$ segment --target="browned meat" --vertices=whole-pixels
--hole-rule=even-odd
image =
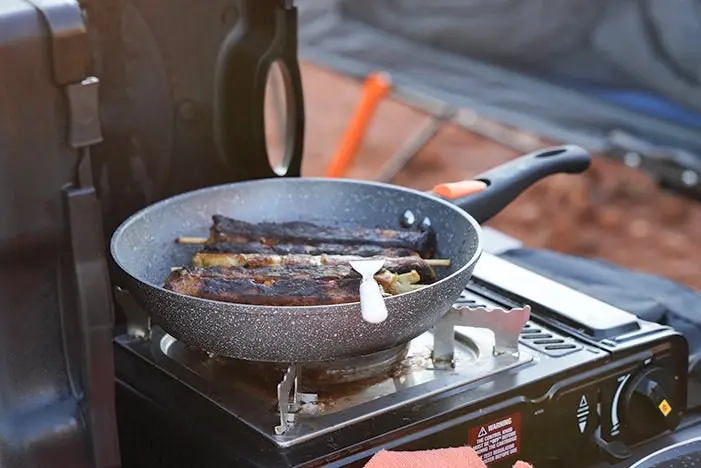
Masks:
[[[185,276],[192,276],[200,278],[211,278],[225,280],[251,280],[258,284],[271,285],[277,281],[292,279],[320,281],[340,281],[354,279],[359,283],[361,276],[348,265],[325,265],[321,266],[301,265],[289,265],[250,269],[242,267],[189,267],[175,270],[171,273],[166,281],[166,289],[177,290],[179,286],[175,286]],[[387,270],[382,270],[376,274],[375,278],[387,294],[398,294],[413,290],[415,284],[420,283],[422,279],[415,269],[400,275]]]
[[[397,248],[419,253],[423,258],[430,258],[435,252],[436,244],[435,235],[430,231],[408,230],[370,229],[360,227],[356,228],[330,227],[307,222],[263,223],[255,224],[218,215],[214,215],[210,234],[209,243],[260,243],[268,245],[301,243],[307,245],[333,244],[344,245],[373,245],[386,248]]]
[[[285,265],[281,266],[264,267],[251,269],[239,266],[229,267],[205,267],[193,266],[174,270],[173,275],[185,271],[190,274],[202,277],[207,277],[229,279],[252,279],[257,282],[263,282],[268,280],[297,279],[334,280],[346,278],[361,278],[361,275],[354,271],[350,266],[342,265],[325,265],[321,266],[307,265]]]
[[[201,251],[207,253],[232,253],[278,255],[302,254],[307,255],[349,255],[363,257],[405,257],[419,254],[411,250],[400,248],[388,248],[381,246],[368,244],[364,245],[330,244],[324,243],[312,245],[289,243],[281,243],[270,245],[252,242],[242,243],[224,242],[206,243]]]
[[[193,258],[193,265],[200,267],[242,267],[251,269],[275,266],[307,266],[318,269],[322,266],[337,265],[349,266],[349,261],[361,257],[325,255],[314,256],[310,255],[271,255],[224,253],[196,253]],[[427,261],[417,256],[390,258],[385,259],[384,268],[396,274],[401,274],[415,271],[420,275],[422,283],[429,284],[436,281],[435,273]]]
[[[270,280],[259,284],[253,279],[234,279],[219,277],[205,277],[192,274],[186,270],[177,270],[170,275],[165,285],[167,289],[190,296],[207,299],[240,304],[275,306],[302,306],[325,305],[354,302],[359,301],[359,278],[350,278],[329,281],[310,279],[292,279]]]

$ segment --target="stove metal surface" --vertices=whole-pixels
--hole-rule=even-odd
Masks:
[[[321,389],[316,393],[291,393],[293,381],[288,382],[286,394],[294,398],[288,412],[280,410],[276,383],[264,384],[237,371],[236,366],[221,363],[216,357],[191,350],[156,326],[151,329],[150,339],[131,337],[124,335],[117,338],[120,344],[143,359],[147,360],[189,387],[279,446],[283,447],[292,446],[407,404],[459,387],[469,388],[487,383],[492,376],[516,369],[532,362],[534,357],[521,346],[517,353],[505,352],[496,355],[494,333],[486,329],[455,326],[452,363],[436,360],[433,354],[436,338],[432,330],[410,341],[406,357],[396,371],[390,374],[344,385],[340,389],[330,391]],[[304,378],[304,368],[298,365],[292,367],[298,373],[297,377]]]

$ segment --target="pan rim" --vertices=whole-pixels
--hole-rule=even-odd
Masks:
[[[385,302],[393,302],[400,298],[415,294],[423,293],[451,280],[473,266],[480,258],[483,250],[482,227],[469,213],[456,205],[430,193],[410,188],[387,183],[354,179],[342,179],[323,177],[291,177],[289,178],[268,178],[242,181],[200,188],[172,196],[140,209],[125,219],[113,232],[110,239],[110,255],[117,266],[133,280],[173,297],[184,298],[202,303],[220,307],[224,305],[237,308],[237,313],[243,312],[257,315],[298,311],[304,309],[306,313],[319,313],[351,307],[360,307],[360,301],[336,304],[304,306],[280,306],[256,305],[219,301],[191,296],[166,289],[161,285],[156,285],[137,277],[124,266],[115,253],[116,244],[122,233],[126,231],[131,225],[141,218],[146,210],[151,210],[193,197],[200,193],[224,190],[234,187],[270,183],[276,181],[283,181],[288,183],[329,182],[356,185],[374,186],[412,194],[427,198],[452,210],[467,220],[471,225],[475,232],[477,239],[476,247],[470,259],[462,266],[446,277],[421,289],[387,297]]]

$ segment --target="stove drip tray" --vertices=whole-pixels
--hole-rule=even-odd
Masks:
[[[528,319],[530,307],[510,311],[460,308],[453,308],[434,329],[405,344],[370,355],[321,363],[294,363],[288,364],[244,361],[214,356],[190,348],[156,327],[151,330],[150,339],[130,343],[131,350],[144,355],[148,343],[148,356],[144,356],[264,436],[280,446],[291,446],[396,408],[459,387],[465,393],[471,386],[484,385],[497,373],[501,374],[531,362],[532,357],[518,347],[518,335]]]

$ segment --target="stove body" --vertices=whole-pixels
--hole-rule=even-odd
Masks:
[[[148,329],[146,322],[132,321],[131,331],[116,338],[119,415],[125,462],[134,466],[362,466],[379,449],[410,450],[472,445],[491,467],[510,467],[517,458],[544,466],[574,459],[584,463],[625,458],[628,448],[677,427],[686,406],[687,345],[682,336],[667,327],[640,321],[636,317],[580,294],[486,253],[459,303],[489,309],[531,307],[531,318],[519,333],[509,336],[509,326],[491,333],[458,321],[446,327],[440,324],[402,350],[390,350],[360,370],[399,356],[398,365],[373,377],[323,388],[319,379],[339,376],[339,369],[320,371],[318,363],[278,368],[273,374],[256,364],[232,363],[191,351],[155,327]],[[281,420],[276,386],[286,397],[294,382],[284,379],[294,367],[298,381],[297,408]],[[451,365],[446,365],[445,334],[447,328],[455,339]],[[358,375],[358,363],[336,364],[344,372]],[[439,348],[442,359],[435,359]]]

